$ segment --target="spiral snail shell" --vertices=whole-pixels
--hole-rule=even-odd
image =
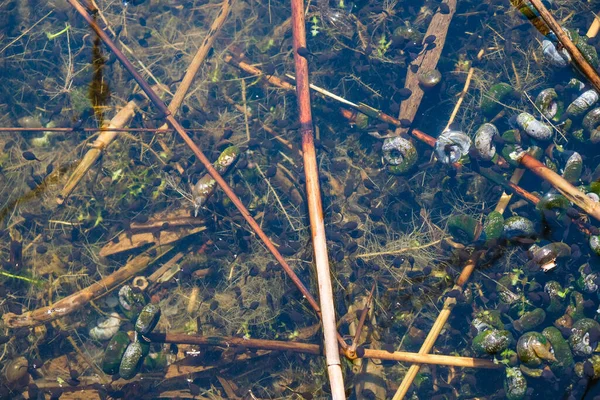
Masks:
[[[415,146],[411,141],[399,136],[391,138],[386,138],[382,147],[382,151],[385,162],[389,164],[388,170],[392,173],[396,174],[400,174],[404,173],[414,166],[417,160],[418,156]]]
[[[436,155],[441,162],[445,164],[451,164],[458,161],[462,157],[468,154],[471,144],[471,140],[467,135],[460,131],[450,130],[446,130],[438,137],[435,146]]]
[[[485,123],[480,126],[476,133],[474,141],[474,146],[477,151],[477,154],[484,160],[491,160],[495,156],[496,152],[496,148],[493,139],[494,135],[498,135],[499,133],[498,129],[493,124],[489,123]]]
[[[548,119],[552,119],[560,116],[560,112],[562,107],[562,103],[557,102],[558,94],[554,88],[549,88],[541,91],[536,98],[535,103],[536,107],[539,109],[543,116]]]
[[[573,152],[566,162],[562,175],[564,179],[570,183],[576,183],[580,178],[582,173],[583,165],[583,161],[581,155],[577,152]]]
[[[594,89],[590,89],[583,93],[578,97],[567,107],[566,112],[569,116],[577,117],[584,114],[586,112],[599,100],[599,94]]]
[[[583,126],[590,137],[590,141],[595,144],[600,142],[600,107],[591,110],[586,114],[582,122]]]
[[[552,139],[553,133],[551,127],[545,123],[538,120],[532,115],[525,112],[521,112],[517,117],[516,121],[518,125],[526,134],[534,139],[542,141],[547,141]]]
[[[562,68],[566,67],[571,63],[571,58],[568,52],[564,49],[558,50],[554,44],[548,40],[544,40],[542,43],[542,52],[544,57],[551,65],[555,67]]]

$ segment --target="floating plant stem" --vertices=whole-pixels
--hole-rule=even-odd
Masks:
[[[306,194],[310,220],[314,257],[314,262],[316,266],[324,337],[324,343],[330,387],[333,399],[346,399],[337,338],[338,338],[330,268],[329,264],[322,204],[314,138],[310,96],[308,69],[308,63],[306,58],[300,55],[300,49],[306,49],[306,38],[303,0],[291,0],[293,42],[296,78],[296,92],[299,111],[299,118],[306,186]]]
[[[136,97],[127,103],[112,119],[108,124],[103,126],[101,133],[91,146],[70,176],[56,200],[58,204],[63,204],[76,187],[87,172],[96,162],[100,157],[108,145],[114,140],[118,133],[111,128],[123,128],[132,119],[136,112],[141,106],[143,98]]]
[[[437,66],[439,60],[445,43],[448,32],[448,28],[456,10],[456,0],[449,0],[444,3],[448,13],[436,12],[433,16],[424,37],[435,35],[435,42],[436,46],[432,49],[421,52],[416,59],[412,61],[411,66],[417,67],[416,69],[408,68],[404,87],[412,92],[410,98],[401,103],[398,120],[406,119],[410,121],[414,120],[424,94],[418,78],[421,71],[426,70],[434,70]],[[408,131],[408,128],[397,126],[395,133],[399,135]]]
[[[427,336],[418,353],[422,355],[430,353],[445,324],[447,321],[456,302],[455,298],[448,297],[445,301],[443,308],[437,318]],[[400,385],[393,398],[395,400],[399,400],[404,398],[417,375],[420,370],[420,364],[413,364],[406,373]],[[481,252],[475,252],[467,262],[456,282],[453,289],[462,290],[462,287],[470,277],[475,268]]]
[[[231,8],[236,0],[224,0],[221,5],[221,8],[210,28],[207,35],[198,49],[178,87],[169,104],[168,109],[174,114],[176,114],[184,99],[196,75],[210,51],[220,31],[231,12]],[[171,151],[161,139],[159,142],[164,151],[170,155]],[[169,124],[165,123],[158,129],[167,129]]]
[[[518,157],[519,163],[528,169],[551,184],[561,193],[570,200],[570,201],[578,206],[588,214],[600,221],[600,204],[594,201],[576,188],[559,175],[545,166],[533,157],[523,152]]]
[[[5,277],[15,279],[22,280],[36,286],[41,286],[43,283],[43,281],[32,278],[31,278],[24,276],[12,274],[8,272],[1,270],[0,271],[0,275],[5,276]]]
[[[554,33],[561,44],[568,51],[577,67],[586,77],[592,84],[596,90],[600,92],[600,76],[584,57],[581,52],[569,38],[563,29],[554,18],[540,0],[529,0],[535,9],[539,12],[540,16],[543,20]]]
[[[283,351],[288,351],[319,355],[324,353],[321,345],[298,342],[269,340],[235,337],[211,337],[195,335],[168,333],[153,333],[143,336],[152,342],[161,343],[190,344],[189,345],[227,347],[236,346],[248,348]],[[405,362],[416,362],[424,364],[456,366],[461,367],[491,369],[505,368],[503,365],[495,363],[491,360],[465,357],[424,354],[405,352],[390,352],[385,350],[361,349],[361,357],[384,360],[391,360]]]
[[[57,301],[51,306],[42,307],[32,311],[19,315],[12,313],[7,313],[3,315],[3,319],[7,326],[12,328],[23,327],[31,327],[47,323],[56,319],[61,318],[83,307],[92,300],[96,299],[108,293],[114,288],[142,271],[160,258],[172,249],[172,246],[153,246],[150,250],[160,251],[155,257],[151,257],[148,253],[141,254],[130,261],[123,267],[101,280],[96,282],[90,286]]]

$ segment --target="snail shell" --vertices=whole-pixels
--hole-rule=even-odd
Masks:
[[[551,127],[545,123],[538,120],[532,115],[528,113],[523,112],[518,115],[516,121],[518,125],[526,134],[534,139],[542,141],[547,141],[552,139],[553,135]]]
[[[121,322],[121,320],[118,313],[112,312],[109,317],[101,319],[98,324],[94,327],[90,329],[89,333],[90,337],[96,340],[107,340],[111,338],[118,332]]]
[[[571,63],[571,58],[569,54],[565,49],[557,50],[556,46],[552,42],[548,40],[544,40],[542,43],[542,52],[544,57],[551,65],[555,67],[562,68],[566,67]]]
[[[383,158],[390,166],[389,170],[393,173],[398,174],[404,173],[414,166],[418,158],[418,154],[414,145],[411,141],[399,136],[385,139],[384,143],[382,147]]]
[[[216,187],[216,182],[209,173],[205,173],[191,189],[191,194],[194,200],[193,200],[195,212],[196,217],[201,206],[203,206],[214,191]],[[220,175],[226,173],[230,166],[234,164],[240,153],[240,149],[236,146],[230,146],[224,150],[213,164],[213,166]]]
[[[417,78],[419,82],[423,87],[428,88],[432,88],[438,84],[441,80],[442,76],[440,72],[436,69],[432,69],[434,70],[429,70],[420,72]]]
[[[128,380],[133,378],[139,371],[145,357],[144,345],[146,345],[137,340],[128,345],[123,355],[119,368],[119,374],[121,378]]]
[[[467,135],[460,131],[450,130],[446,130],[436,139],[435,149],[436,155],[441,162],[445,164],[451,164],[458,161],[462,157],[468,154],[471,144],[471,140]]]
[[[508,101],[513,94],[514,90],[509,84],[503,82],[492,85],[487,92],[483,96],[481,103],[481,109],[483,113],[489,116],[498,112],[502,107],[501,103]]]
[[[494,125],[490,123],[485,123],[480,126],[476,133],[474,142],[474,146],[477,151],[478,155],[484,160],[490,161],[495,155],[496,153],[496,148],[494,144],[493,139],[494,135],[498,135],[499,133],[498,129]]]
[[[500,353],[508,348],[508,347],[513,341],[512,335],[509,331],[505,330],[490,329],[479,333],[473,340],[472,347],[475,352],[479,354],[491,354]]]
[[[578,91],[582,91],[585,87],[585,83],[580,80],[576,78],[571,78],[565,87],[566,89]]]
[[[535,103],[537,107],[546,118],[552,119],[558,115],[560,109],[559,104],[557,100],[558,96],[554,88],[549,88],[541,91],[536,98]]]
[[[595,144],[600,142],[600,107],[591,110],[586,114],[582,122],[583,126],[590,136],[590,141]]]
[[[567,107],[566,112],[569,116],[577,117],[588,111],[599,99],[598,91],[591,89],[583,93],[578,97]]]
[[[116,334],[107,344],[103,357],[102,364],[102,370],[109,375],[113,375],[117,373],[123,356],[130,342],[128,335],[124,332],[121,331]]]
[[[598,235],[591,235],[589,239],[589,245],[593,252],[600,256],[600,236]]]
[[[546,315],[544,310],[540,308],[537,308],[531,311],[525,312],[519,319],[512,321],[513,328],[519,332],[524,332],[532,330],[544,322]]]
[[[598,332],[600,332],[600,324],[594,320],[589,318],[582,318],[574,323],[571,329],[571,334],[569,337],[569,344],[574,354],[578,356],[587,356],[591,355],[597,344]]]
[[[557,361],[553,354],[550,342],[539,332],[527,332],[520,337],[517,343],[517,354],[521,362],[528,367],[539,367],[543,362],[543,360],[554,361]]]
[[[560,210],[567,209],[571,204],[567,198],[563,195],[555,192],[547,192],[540,200],[540,201],[536,207],[539,210],[551,210],[558,209]]]
[[[534,224],[528,219],[521,216],[514,216],[509,218],[504,221],[504,237],[508,239],[523,238],[523,237],[528,238],[535,236],[535,231]]]
[[[544,292],[547,293],[550,299],[550,304],[546,308],[546,312],[552,316],[556,316],[561,315],[564,311],[566,307],[565,303],[564,290],[560,283],[556,281],[550,281],[545,284],[544,288]]]
[[[582,158],[580,154],[576,152],[572,152],[574,153],[570,156],[565,165],[564,170],[562,175],[565,180],[572,184],[576,182],[580,179],[582,172],[583,165],[582,164]]]
[[[566,257],[570,257],[571,253],[570,246],[564,243],[560,242],[554,242],[537,249],[534,251],[532,260],[539,266],[543,268],[543,266],[549,263],[554,261],[558,258]]]
[[[159,320],[161,315],[161,311],[158,305],[152,304],[147,304],[141,311],[135,324],[135,331],[143,335],[150,333],[154,329],[157,324]]]
[[[466,215],[453,215],[448,220],[448,230],[456,241],[463,244],[468,244],[477,239],[481,231],[481,224],[477,220],[470,216]]]
[[[24,357],[20,356],[8,362],[4,369],[4,378],[6,379],[6,383],[10,384],[14,384],[20,382],[28,373],[28,367],[29,367],[27,359]]]
[[[527,392],[527,381],[520,369],[518,367],[506,368],[506,378],[504,382],[504,388],[507,400],[516,400],[523,399]]]

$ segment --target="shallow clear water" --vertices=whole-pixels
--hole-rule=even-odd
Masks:
[[[598,108],[590,83],[571,66],[558,67],[542,53],[543,36],[510,2],[441,2],[434,1],[318,2],[308,5],[306,17],[307,48],[299,52],[308,59],[311,83],[352,103],[313,92],[312,105],[323,209],[339,334],[351,344],[361,312],[372,289],[371,311],[358,342],[362,363],[343,358],[342,367],[349,398],[393,398],[411,365],[397,358],[418,352],[444,306],[453,309],[431,353],[480,359],[486,368],[422,365],[406,398],[595,398],[600,370],[598,308],[598,220],[558,193],[551,183],[526,169],[522,175],[509,154],[520,146],[573,184],[592,209],[600,193],[596,133]],[[307,351],[277,351],[253,339],[320,344],[323,336],[315,312],[190,149],[172,130],[156,132],[165,121],[158,108],[146,99],[127,71],[66,0],[48,2],[0,0],[0,129],[0,164],[0,283],[2,399],[59,396],[161,398],[331,398],[324,358]],[[234,1],[221,30],[210,28],[223,15],[220,2],[98,1],[94,19],[168,105],[200,46],[212,36],[216,38],[175,117],[221,174],[314,297],[318,294],[304,184],[297,106],[287,73],[295,76],[289,3]],[[585,38],[599,4],[556,1],[548,8],[593,63],[598,38]],[[476,266],[461,287],[455,286],[463,268],[476,258]],[[385,349],[384,360],[368,358],[372,349]],[[486,138],[479,128],[490,122],[497,128]],[[508,199],[510,179],[523,190]],[[486,153],[486,144],[495,144],[496,157]],[[559,114],[540,116],[555,106]]]

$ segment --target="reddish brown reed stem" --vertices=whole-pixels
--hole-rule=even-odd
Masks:
[[[306,185],[306,194],[309,213],[313,246],[319,289],[319,295],[321,308],[325,350],[331,391],[333,399],[346,399],[337,339],[337,330],[333,294],[327,250],[321,195],[314,140],[307,59],[299,54],[301,49],[306,50],[306,38],[303,0],[291,0],[294,55],[296,75],[296,90],[299,114],[300,130],[302,141],[303,160]]]

